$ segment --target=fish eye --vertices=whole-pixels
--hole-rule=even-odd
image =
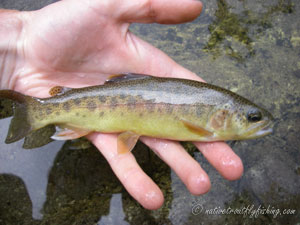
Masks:
[[[260,111],[256,110],[252,110],[248,112],[247,116],[247,120],[250,122],[257,122],[261,120],[262,118],[262,113]]]

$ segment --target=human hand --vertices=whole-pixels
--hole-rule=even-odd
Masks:
[[[11,47],[8,55],[11,59],[1,76],[1,88],[9,88],[30,95],[38,97],[47,97],[50,88],[57,85],[72,87],[80,87],[99,84],[103,83],[108,74],[116,74],[124,72],[131,72],[173,77],[201,80],[198,76],[180,66],[162,52],[137,37],[128,30],[131,22],[172,24],[190,21],[199,15],[203,6],[199,1],[185,0],[152,1],[148,0],[112,0],[108,1],[98,0],[63,0],[48,6],[40,10],[31,12],[11,12],[18,29],[15,48]],[[116,148],[117,139],[115,134],[93,133],[88,136],[108,161],[113,170],[129,193],[141,204],[148,209],[157,209],[163,204],[163,196],[161,190],[140,168],[131,153],[118,156]],[[209,177],[201,167],[183,148],[178,142],[142,137],[141,140],[147,145],[176,172],[192,194],[197,195],[205,193],[210,189]],[[233,180],[239,178],[243,171],[243,166],[239,157],[224,142],[204,143],[194,143],[207,159],[226,179]]]

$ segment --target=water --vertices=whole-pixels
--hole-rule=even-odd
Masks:
[[[204,7],[202,15],[192,23],[173,26],[135,24],[130,27],[134,33],[164,51],[176,61],[199,75],[208,82],[227,88],[256,102],[272,112],[276,120],[274,133],[262,139],[239,142],[232,147],[244,162],[244,176],[236,181],[225,181],[214,169],[190,144],[184,144],[190,153],[201,165],[210,176],[212,187],[210,192],[202,196],[192,196],[179,179],[158,157],[141,144],[134,150],[138,162],[144,170],[160,187],[164,191],[165,203],[161,209],[154,211],[145,210],[128,195],[117,179],[104,159],[96,149],[71,150],[73,143],[54,142],[40,149],[32,150],[23,150],[21,141],[10,145],[3,144],[9,120],[1,121],[0,168],[0,224],[38,224],[196,224],[295,224],[300,222],[300,90],[300,1],[262,0],[203,1]],[[51,2],[47,1],[20,1],[4,1],[0,6],[31,10]]]

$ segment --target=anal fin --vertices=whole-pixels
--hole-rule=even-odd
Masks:
[[[133,149],[137,142],[140,136],[140,135],[137,134],[131,131],[127,131],[120,134],[119,135],[117,139],[117,148],[118,154],[124,154],[129,152]]]
[[[70,140],[79,138],[85,136],[93,131],[83,129],[70,126],[66,125],[64,126],[56,126],[56,131],[54,135],[51,138],[55,140]]]
[[[29,149],[36,148],[43,146],[53,141],[54,141],[51,137],[55,132],[55,125],[51,125],[53,124],[47,126],[34,131],[25,136],[24,142],[22,147],[25,149]]]

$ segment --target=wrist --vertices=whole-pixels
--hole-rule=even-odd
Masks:
[[[16,77],[20,68],[20,62],[23,61],[22,52],[22,45],[21,36],[23,28],[23,23],[21,17],[21,12],[10,10],[4,10],[0,9],[0,89],[14,89],[14,85]]]

